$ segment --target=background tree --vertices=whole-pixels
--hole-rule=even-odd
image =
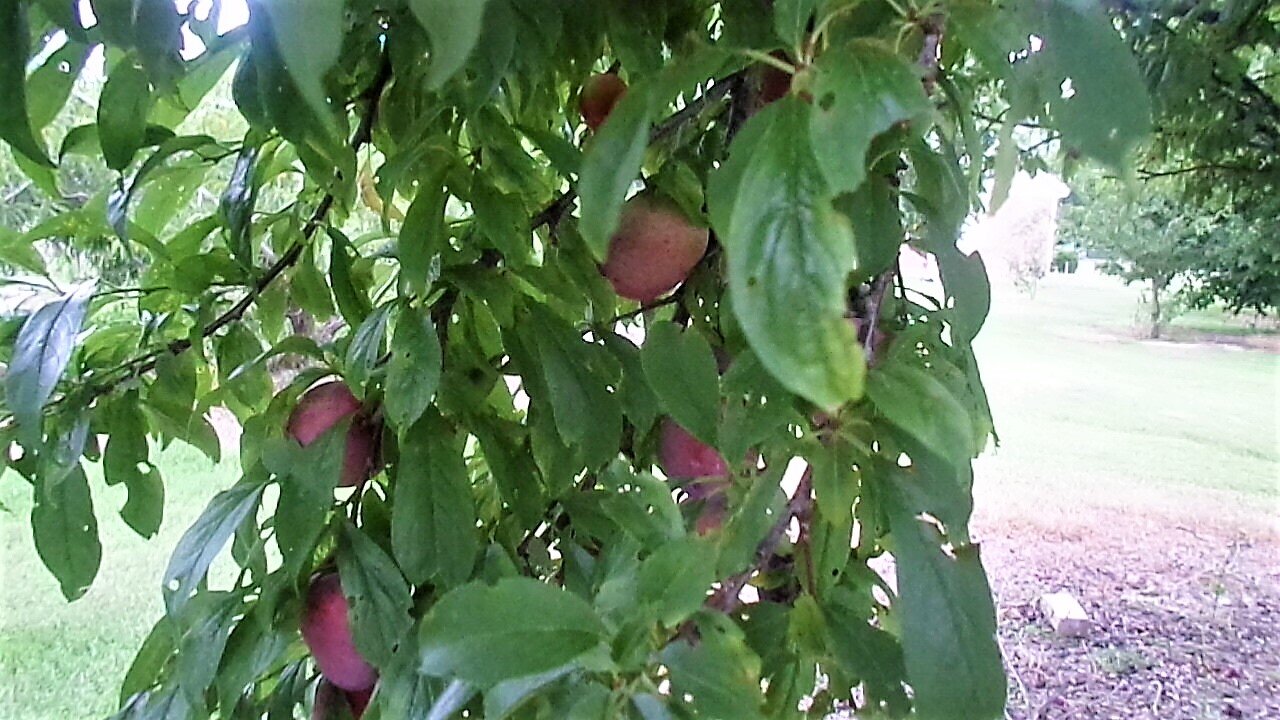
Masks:
[[[1005,690],[989,587],[968,531],[973,461],[994,431],[972,347],[991,300],[983,263],[954,244],[989,172],[1009,178],[1019,155],[1011,134],[984,135],[973,122],[980,103],[1060,133],[1064,144],[1119,171],[1150,124],[1137,67],[1100,6],[1075,0],[1028,3],[777,0],[253,2],[247,26],[218,35],[218,10],[180,12],[167,0],[75,4],[44,0],[0,6],[0,133],[33,183],[56,198],[69,147],[100,160],[112,179],[85,201],[4,239],[9,247],[107,237],[141,257],[136,288],[101,288],[90,278],[28,315],[6,340],[5,464],[32,486],[34,544],[69,599],[79,598],[96,576],[100,553],[85,463],[101,463],[107,482],[129,488],[122,519],[146,537],[162,523],[165,485],[148,440],[188,442],[216,459],[222,452],[205,412],[225,405],[243,422],[240,482],[216,496],[175,548],[162,588],[166,609],[123,679],[119,718],[292,717],[301,704],[318,717],[739,718],[818,716],[852,693],[865,714],[961,719],[1001,717]],[[75,57],[102,45],[106,74],[92,119],[59,136],[46,127],[65,102]],[[907,294],[894,263],[904,241],[937,259],[944,296]],[[243,124],[236,133],[204,132],[187,123],[226,74]],[[336,337],[317,342],[284,321],[291,305],[315,318],[342,316]],[[316,362],[275,394],[265,363],[281,354]],[[897,581],[885,582],[868,563],[892,552]],[[208,573],[229,544],[235,578]]]
[[[1098,179],[1088,192],[1078,192],[1064,209],[1059,226],[1059,237],[1102,258],[1101,271],[1122,278],[1126,284],[1141,283],[1149,300],[1148,335],[1159,339],[1164,324],[1177,314],[1179,304],[1173,295],[1191,281],[1191,268],[1197,263],[1204,237],[1212,230],[1210,221],[1185,210],[1177,200],[1157,195],[1148,195],[1140,201],[1127,198],[1117,182]]]

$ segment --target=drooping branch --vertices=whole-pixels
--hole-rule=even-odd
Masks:
[[[335,194],[325,193],[304,226],[302,238],[288,247],[260,276],[246,294],[202,329],[199,335],[200,339],[209,338],[222,329],[240,320],[281,276],[298,262],[315,233],[323,226],[336,201]],[[194,339],[184,338],[134,358],[108,371],[109,377],[85,385],[86,401],[106,393],[122,384],[154,370],[163,356],[182,354],[194,346]],[[650,134],[650,143],[661,141],[700,116],[706,109],[722,99],[738,86],[742,73],[738,72],[717,80],[698,97],[654,127]],[[369,88],[357,98],[368,102],[368,108],[351,138],[350,145],[357,150],[370,142],[383,90],[391,79],[391,64],[385,55],[377,75]],[[573,208],[577,188],[571,186],[531,219],[531,229],[536,229],[545,225],[554,227]]]

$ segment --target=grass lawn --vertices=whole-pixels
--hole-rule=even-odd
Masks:
[[[978,522],[1038,518],[1052,524],[1085,521],[1088,508],[1137,509],[1185,525],[1220,525],[1255,530],[1276,530],[1280,507],[1280,355],[1231,345],[1140,340],[1132,327],[1137,293],[1106,277],[1052,275],[1033,299],[1008,291],[997,291],[989,324],[975,342],[1002,444],[977,462]]]
[[[1001,446],[978,461],[978,527],[1036,518],[1055,524],[1086,520],[1091,507],[1165,514],[1175,522],[1266,529],[1280,514],[1280,441],[1277,431],[1280,360],[1272,353],[1211,345],[1138,341],[1131,330],[1136,293],[1104,278],[1052,276],[1034,299],[998,291],[990,321],[979,341],[979,356],[1001,436]],[[0,512],[0,588],[0,718],[11,720],[69,720],[104,717],[114,710],[119,682],[137,646],[160,611],[160,577],[173,544],[212,494],[235,480],[234,462],[214,466],[190,449],[176,447],[164,453],[161,465],[168,481],[167,517],[159,539],[144,543],[114,513],[124,502],[123,488],[106,488],[95,473],[94,489],[104,544],[103,568],[93,588],[78,603],[66,604],[34,552],[27,523],[30,489],[15,474],[0,476],[0,502],[12,512]]]
[[[108,487],[102,482],[100,468],[90,467],[90,477],[103,548],[103,559],[98,579],[82,599],[68,605],[36,553],[29,528],[30,486],[13,472],[0,477],[0,502],[10,512],[0,511],[0,663],[0,718],[7,720],[69,720],[107,717],[116,710],[120,682],[140,643],[162,611],[161,578],[173,546],[214,493],[238,479],[235,460],[226,460],[216,466],[192,448],[176,444],[159,456],[168,494],[161,533],[149,542],[137,536],[116,513],[128,496],[123,486]]]

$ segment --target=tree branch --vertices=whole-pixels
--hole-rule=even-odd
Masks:
[[[717,81],[696,98],[651,129],[649,137],[650,144],[661,141],[701,114],[705,109],[730,93],[738,84],[744,72],[740,71]],[[531,219],[531,229],[535,230],[544,225],[554,228],[570,210],[577,196],[576,187],[571,186]]]
[[[303,250],[320,227],[336,201],[335,195],[331,191],[322,197],[303,228],[303,239],[294,242],[257,280],[248,293],[201,330],[200,339],[209,338],[223,328],[240,319],[257,301],[265,291],[301,258]],[[96,396],[109,391],[120,384],[154,370],[160,358],[166,355],[179,355],[195,345],[193,339],[185,338],[171,343],[162,349],[145,354],[126,363],[118,369],[124,371],[123,375],[90,387],[90,394]],[[382,93],[391,78],[390,58],[385,55],[372,84],[363,96],[368,98],[369,106],[350,140],[351,147],[358,149],[370,141]]]
[[[802,522],[801,534],[806,532],[804,527],[811,512],[813,503],[812,490],[812,467],[806,469],[792,496],[789,500],[787,510],[758,546],[754,563],[747,569],[725,580],[707,601],[706,605],[730,614],[741,605],[741,592],[750,580],[775,553],[792,519],[797,518]]]
[[[887,269],[878,276],[874,282],[869,296],[865,320],[867,327],[863,343],[865,357],[868,365],[874,365],[879,347],[878,326],[884,298],[897,271],[897,263],[892,267]]]
[[[1245,173],[1263,173],[1268,171],[1263,168],[1240,166],[1216,163],[1203,164],[1164,171],[1152,171],[1144,169],[1138,169],[1138,174],[1145,180],[1182,175],[1191,173],[1209,171]]]

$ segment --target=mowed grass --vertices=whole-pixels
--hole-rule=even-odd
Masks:
[[[190,447],[176,445],[158,454],[167,492],[164,521],[159,535],[147,542],[133,532],[117,514],[128,496],[123,487],[106,487],[98,467],[91,467],[89,473],[103,548],[102,564],[97,580],[81,600],[68,604],[37,556],[28,522],[31,503],[31,487],[15,473],[7,472],[0,479],[0,523],[0,679],[0,718],[7,720],[69,720],[107,717],[116,711],[121,680],[143,638],[162,612],[161,578],[174,545],[214,493],[232,484],[238,476],[234,458],[216,465]]]
[[[977,462],[978,529],[1010,523],[1086,524],[1093,508],[1161,516],[1172,523],[1266,530],[1280,515],[1280,438],[1277,434],[1280,362],[1273,353],[1220,346],[1139,341],[1132,328],[1137,293],[1103,277],[1055,276],[1048,279],[1035,298],[998,290],[991,318],[977,344],[1002,443]],[[66,604],[34,552],[28,525],[30,487],[11,473],[0,478],[0,500],[12,513],[0,513],[0,719],[9,720],[69,720],[105,717],[114,711],[120,681],[138,645],[161,610],[160,579],[171,548],[213,493],[236,480],[234,461],[215,466],[191,450],[177,446],[161,455],[169,493],[164,527],[158,539],[144,543],[114,514],[125,501],[122,488],[106,488],[95,471],[93,488],[104,544],[103,568],[93,588],[80,602]]]
[[[1002,443],[977,462],[976,484],[979,525],[1012,520],[1050,525],[1087,523],[1090,508],[1135,512],[1187,527],[1217,527],[1267,533],[1277,529],[1280,506],[1280,355],[1232,345],[1141,340],[1132,323],[1138,293],[1105,276],[1050,276],[1033,299],[1010,291],[997,291],[990,320],[975,344]]]

